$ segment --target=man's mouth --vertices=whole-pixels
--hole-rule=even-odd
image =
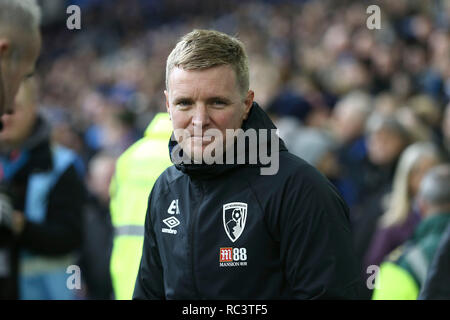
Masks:
[[[212,138],[214,137],[210,136],[192,136],[191,138],[194,143],[201,143],[205,145],[205,144],[209,144],[213,140]]]

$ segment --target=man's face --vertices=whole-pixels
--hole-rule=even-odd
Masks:
[[[368,147],[368,154],[370,159],[374,164],[379,165],[386,165],[392,163],[400,154],[404,148],[406,144],[405,140],[397,133],[387,128],[381,128],[373,133],[369,136]]]
[[[11,147],[19,147],[20,145],[30,134],[34,124],[36,116],[36,87],[34,79],[30,78],[23,82],[15,98],[14,109],[14,113],[7,113],[0,117],[3,123],[3,129],[0,133],[0,145]]]
[[[431,155],[426,155],[417,161],[411,170],[408,183],[409,183],[409,193],[412,197],[416,196],[419,190],[421,181],[425,175],[430,169],[439,164],[439,160],[435,156]]]
[[[12,51],[11,44],[9,40],[5,38],[0,38],[0,110],[0,116],[4,113],[13,111],[14,99],[22,82],[32,75],[34,71],[36,61],[39,55],[41,44],[40,34],[37,31],[36,34],[21,38],[21,41],[27,41],[26,49],[20,55],[20,57],[16,57],[10,53],[8,54],[5,52],[8,50]]]
[[[365,117],[361,112],[357,111],[350,107],[344,106],[340,106],[334,111],[332,121],[338,138],[344,143],[350,142],[354,139],[361,135],[363,131],[365,123]]]
[[[254,92],[250,90],[244,98],[238,87],[235,71],[228,64],[201,70],[186,70],[175,67],[169,75],[168,89],[165,93],[167,110],[171,116],[174,130],[183,129],[188,133],[189,138],[175,137],[185,153],[192,158],[200,159],[207,145],[220,143],[218,139],[211,137],[206,130],[213,129],[220,131],[224,148],[229,145],[226,140],[226,129],[240,129],[243,121],[247,118],[253,101]]]

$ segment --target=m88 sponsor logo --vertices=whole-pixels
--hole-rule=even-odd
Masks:
[[[219,262],[221,267],[228,267],[247,266],[247,252],[246,248],[221,247],[223,248],[220,248],[219,257]]]

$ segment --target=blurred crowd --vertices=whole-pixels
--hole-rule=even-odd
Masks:
[[[117,157],[139,138],[154,115],[164,110],[165,64],[168,55],[179,37],[195,28],[214,29],[238,36],[246,46],[250,62],[250,85],[255,94],[255,99],[273,118],[290,151],[311,163],[333,182],[349,206],[357,253],[362,262],[361,273],[366,276],[367,266],[380,264],[390,252],[412,235],[421,218],[415,199],[422,177],[432,167],[449,161],[450,151],[450,1],[388,0],[375,1],[381,10],[381,29],[369,30],[366,25],[368,1],[288,1],[276,0],[259,1],[101,0],[49,1],[40,1],[43,9],[43,49],[38,66],[39,109],[52,126],[52,139],[77,152],[90,195],[87,236],[98,247],[98,252],[90,252],[85,256],[94,258],[110,244],[100,242],[112,231],[108,226],[109,185]],[[107,255],[103,254],[105,263],[94,263],[92,279],[91,292],[84,292],[85,297],[112,297],[110,283],[97,275],[107,271]],[[63,8],[71,4],[80,5],[82,14],[81,30],[68,30],[65,24],[67,16]]]

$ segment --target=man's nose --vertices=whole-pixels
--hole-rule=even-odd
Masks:
[[[195,127],[204,127],[208,125],[209,125],[210,120],[207,106],[202,103],[200,103],[196,105],[192,119],[192,125]]]

